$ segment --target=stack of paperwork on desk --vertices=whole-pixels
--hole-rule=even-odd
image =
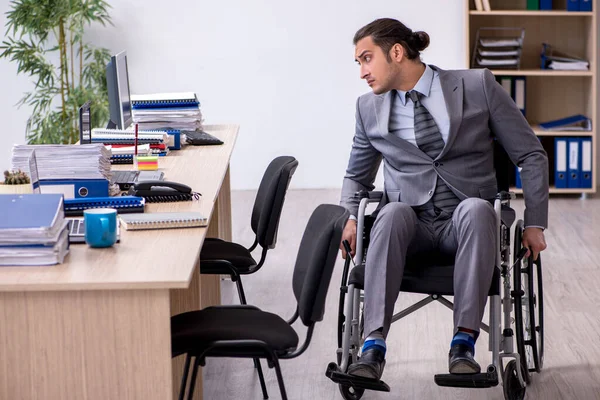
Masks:
[[[79,180],[102,179],[110,180],[111,156],[111,151],[102,144],[85,144],[81,145],[14,145],[12,151],[11,169],[28,170],[28,159],[31,151],[35,150],[38,171],[40,180],[64,180],[75,179]]]
[[[0,208],[4,216],[0,219],[0,266],[13,265],[17,266],[26,265],[51,265],[63,262],[69,250],[68,234],[69,234],[68,222],[64,217],[63,198],[61,194],[5,194],[0,196]]]
[[[202,114],[200,108],[200,104],[195,93],[191,92],[185,93],[161,93],[142,95],[132,95],[131,97],[134,123],[138,123],[140,129],[147,130],[157,129],[186,130],[194,131],[202,129]]]

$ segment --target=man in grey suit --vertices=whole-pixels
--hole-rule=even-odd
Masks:
[[[437,250],[455,257],[454,288],[454,335],[450,344],[449,372],[459,374],[480,373],[480,367],[474,358],[474,351],[495,265],[496,222],[492,202],[497,193],[493,156],[493,141],[497,140],[515,164],[522,168],[521,173],[525,204],[523,244],[536,256],[546,248],[543,230],[547,227],[548,201],[548,163],[546,153],[515,103],[487,69],[446,71],[421,62],[420,52],[429,45],[429,36],[424,32],[414,32],[395,19],[378,19],[360,29],[354,38],[356,60],[360,66],[360,75],[374,91],[358,98],[356,113],[356,128],[348,167],[343,183],[341,203],[356,217],[359,203],[354,194],[361,190],[374,190],[373,184],[382,159],[384,176],[384,198],[371,232],[370,245],[366,260],[364,291],[365,340],[359,361],[349,366],[349,374],[380,380],[385,363],[386,339],[402,278],[407,254]],[[350,217],[342,238],[349,241],[353,252],[356,241],[356,218]]]

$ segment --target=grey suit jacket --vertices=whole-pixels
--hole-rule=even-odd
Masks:
[[[546,153],[524,117],[510,96],[496,81],[492,73],[486,69],[459,70],[445,71],[431,65],[438,73],[450,120],[449,136],[444,148],[437,158],[432,159],[411,143],[390,133],[388,127],[393,91],[378,96],[371,92],[358,98],[356,113],[356,129],[348,166],[343,183],[341,202],[353,215],[357,215],[359,201],[353,196],[358,190],[374,190],[373,184],[382,159],[383,163],[385,201],[400,201],[413,206],[422,205],[430,199],[436,186],[436,176],[440,176],[460,199],[475,197],[492,200],[498,192],[493,160],[493,141],[495,137],[508,154],[513,163],[522,168],[521,175],[526,210],[524,216],[525,226],[536,226],[547,227],[549,185],[548,162]]]

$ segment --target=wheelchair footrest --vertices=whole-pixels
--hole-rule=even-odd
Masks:
[[[352,375],[347,374],[340,371],[338,365],[333,362],[328,365],[326,372],[326,376],[336,383],[355,388],[360,389],[390,392],[390,388],[387,384],[380,380],[376,380]]]
[[[498,374],[495,366],[490,365],[486,372],[477,374],[438,374],[434,376],[435,383],[440,386],[453,387],[476,388],[488,388],[497,386],[499,382],[498,378]]]

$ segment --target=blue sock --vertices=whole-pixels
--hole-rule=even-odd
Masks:
[[[369,349],[374,349],[374,348],[383,353],[384,357],[386,352],[386,345],[385,340],[382,335],[380,331],[375,331],[366,338],[362,348],[363,353]]]
[[[461,344],[469,346],[472,350],[474,356],[475,352],[475,341],[474,336],[466,332],[462,331],[458,331],[455,335],[451,343],[451,347],[455,345],[456,344]]]

